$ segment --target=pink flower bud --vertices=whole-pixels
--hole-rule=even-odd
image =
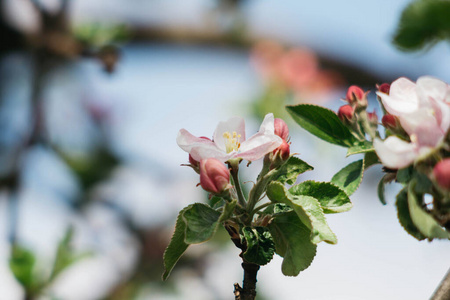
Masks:
[[[399,122],[398,118],[392,115],[388,114],[387,114],[383,116],[382,121],[383,126],[386,128],[394,130],[399,128]]]
[[[289,135],[289,130],[287,125],[284,120],[283,120],[279,118],[275,118],[274,121],[274,129],[275,127],[274,133],[280,137],[285,141],[286,141]]]
[[[290,156],[290,145],[284,139],[282,143],[277,149],[276,148],[273,152],[274,156],[278,156],[283,160],[281,161],[286,161]]]
[[[349,124],[347,123],[352,123],[354,118],[354,110],[352,106],[348,105],[344,105],[340,107],[338,111],[338,116],[340,120],[344,123]]]
[[[443,188],[447,190],[450,190],[450,158],[446,158],[436,164],[433,170],[433,174],[438,184]]]
[[[366,97],[365,96],[364,92],[360,87],[353,85],[349,87],[346,95],[346,99],[348,103],[353,104],[358,101]]]
[[[227,167],[220,161],[214,158],[209,158],[201,160],[200,165],[200,183],[203,189],[207,191],[215,194],[219,194],[223,192],[229,185],[229,181],[230,173]]]
[[[390,89],[390,84],[386,83],[384,83],[380,85],[377,85],[377,90],[381,92],[389,95]]]

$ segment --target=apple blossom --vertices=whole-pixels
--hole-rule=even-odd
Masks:
[[[364,91],[359,87],[355,85],[353,85],[348,88],[346,96],[346,100],[351,104],[352,104],[364,98]]]
[[[400,122],[401,126],[410,138],[411,144],[396,137],[390,137],[383,142],[377,139],[374,142],[375,149],[381,161],[387,166],[391,168],[402,168],[407,166],[419,158],[427,155],[435,148],[440,146],[450,126],[450,89],[447,84],[437,79],[430,77],[420,77],[416,83],[402,77],[393,82],[390,88],[389,95],[382,92],[377,92],[387,112],[392,115],[397,117]]]
[[[232,118],[225,122],[220,122],[215,131],[212,141],[196,137],[184,129],[180,130],[177,137],[177,143],[182,149],[190,154],[194,160],[200,161],[207,158],[215,158],[223,162],[233,159],[245,159],[249,161],[258,160],[281,145],[282,139],[274,133],[274,118],[272,113],[266,115],[261,125],[258,133],[247,139],[245,135],[245,123],[243,119],[239,117]]]

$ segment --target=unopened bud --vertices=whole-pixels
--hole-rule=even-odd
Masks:
[[[285,121],[279,118],[275,118],[274,121],[274,134],[280,137],[285,141],[286,141],[289,135],[289,129]]]
[[[270,169],[272,169],[276,168],[281,165],[290,158],[290,144],[284,140],[283,140],[282,144],[277,148],[273,151],[272,159],[270,167]]]
[[[349,104],[353,104],[362,99],[365,98],[365,95],[363,90],[359,87],[355,85],[353,85],[348,88],[346,96],[346,99]]]
[[[200,165],[200,183],[203,189],[207,191],[215,194],[219,194],[225,191],[225,190],[229,185],[230,172],[226,166],[220,161],[214,158],[210,158],[201,160]]]
[[[398,129],[400,125],[400,123],[397,117],[394,116],[389,114],[385,114],[382,118],[382,123],[385,128],[389,129],[394,130],[394,131]]]
[[[439,186],[447,190],[450,190],[450,158],[446,158],[436,164],[433,170],[433,174]]]
[[[345,124],[349,124],[353,123],[354,119],[354,110],[352,106],[348,105],[344,105],[340,107],[338,111],[338,116],[341,121]]]
[[[389,94],[390,90],[390,84],[386,83],[382,83],[384,84],[378,85],[377,86],[378,91],[383,92],[381,93]]]

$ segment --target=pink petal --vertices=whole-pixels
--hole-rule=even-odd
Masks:
[[[234,131],[235,132],[239,135],[240,133],[241,137],[240,140],[245,142],[245,122],[243,118],[239,117],[235,117],[231,118],[225,122],[221,122],[218,124],[214,133],[214,139],[213,137],[214,142],[217,146],[218,147],[224,151],[226,151],[225,138],[224,140],[223,134],[228,131],[231,135]]]
[[[376,138],[373,143],[377,154],[384,166],[394,169],[398,169],[403,168],[411,164],[415,159],[418,155],[416,151],[417,145],[410,143],[404,141],[395,136],[389,136],[386,140],[382,141]]]
[[[402,77],[395,81],[391,84],[390,93],[389,95],[381,92],[377,92],[377,94],[380,98],[385,108],[389,113],[393,115],[398,116],[402,114],[412,112],[418,108],[419,103],[419,99],[416,93],[416,84],[406,78]]]
[[[178,146],[187,152],[190,152],[193,147],[197,147],[201,145],[213,145],[215,144],[211,141],[207,139],[199,137],[197,137],[193,135],[186,130],[185,129],[181,129],[178,133],[176,141],[177,141]]]
[[[450,126],[450,104],[441,101],[437,101],[433,99],[430,100],[431,104],[434,111],[437,122],[443,132],[447,132]]]

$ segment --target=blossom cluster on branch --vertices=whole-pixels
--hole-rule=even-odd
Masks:
[[[364,154],[364,170],[372,165],[382,163],[385,174],[378,186],[378,196],[385,205],[384,184],[395,181],[402,184],[403,188],[396,197],[399,221],[406,231],[419,240],[450,239],[450,85],[440,80],[429,76],[419,77],[416,83],[402,77],[389,84],[385,83],[377,87],[377,94],[383,115],[380,121],[385,133],[379,131],[379,121],[376,112],[367,112],[369,93],[356,86],[351,86],[348,90],[345,100],[347,104],[341,106],[336,114],[322,107],[307,105],[292,106],[287,109],[302,127],[328,142],[349,148],[346,155]],[[335,118],[336,123],[330,122],[330,118]]]

